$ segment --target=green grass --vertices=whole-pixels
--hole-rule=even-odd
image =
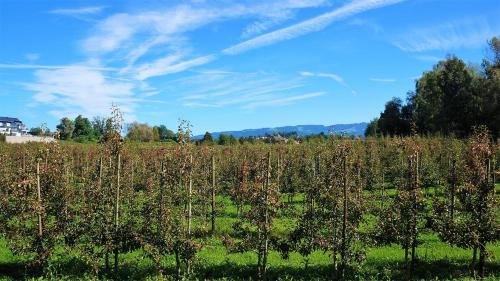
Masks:
[[[217,232],[215,236],[202,239],[204,246],[197,256],[193,265],[194,273],[189,279],[242,280],[256,279],[257,254],[253,252],[228,253],[222,242],[222,236],[233,234],[232,225],[238,220],[236,207],[227,197],[218,197],[218,204],[224,206],[216,221]],[[418,261],[414,271],[414,280],[471,280],[469,264],[472,256],[472,251],[454,247],[440,241],[436,233],[426,232],[420,235],[422,243],[417,250]],[[294,252],[285,260],[277,252],[271,251],[269,258],[268,280],[329,280],[333,277],[332,259],[328,252],[316,251],[306,258]],[[367,248],[365,261],[356,269],[360,274],[348,278],[358,280],[401,280],[406,278],[403,249],[396,245]],[[176,262],[172,255],[166,255],[162,262],[167,271],[165,276],[158,276],[155,264],[143,254],[141,249],[120,255],[120,265],[119,280],[149,280],[172,279]],[[70,280],[90,280],[95,278],[90,275],[90,271],[78,257],[78,253],[61,249],[51,258],[47,279]],[[5,239],[0,238],[0,280],[30,279],[24,273],[24,259],[14,256],[8,248]],[[500,243],[487,245],[491,254],[487,261],[488,280],[500,280]],[[293,230],[296,220],[285,215],[273,221],[273,232],[278,235],[284,235]],[[300,210],[303,199],[302,194],[293,197],[293,206]],[[197,218],[194,222],[195,229],[203,224]],[[288,198],[283,197],[283,201],[287,202]]]

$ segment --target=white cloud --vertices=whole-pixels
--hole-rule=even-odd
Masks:
[[[292,39],[312,32],[320,31],[335,21],[355,15],[365,11],[378,8],[389,5],[396,4],[405,0],[358,0],[332,11],[302,22],[271,32],[232,46],[223,50],[224,54],[234,55],[254,49],[273,44],[279,42]]]
[[[305,71],[303,71],[298,73],[302,76],[307,76],[312,77],[310,76],[315,76],[315,74],[311,72]]]
[[[147,79],[151,77],[160,76],[179,72],[184,71],[193,67],[202,65],[208,63],[212,61],[216,58],[214,55],[209,55],[188,60],[180,62],[179,61],[182,57],[182,55],[174,54],[159,59],[151,63],[139,66],[134,70],[132,71],[136,71],[135,78],[139,80],[143,80]]]
[[[28,53],[24,55],[26,56],[25,57],[28,61],[33,62],[39,59],[40,57],[40,55],[36,53]]]
[[[233,6],[226,8],[197,8],[187,5],[179,5],[171,8],[157,11],[147,11],[136,13],[125,13],[115,14],[105,19],[97,24],[92,35],[87,38],[83,41],[83,50],[90,53],[101,54],[125,48],[133,49],[137,48],[137,42],[134,42],[134,35],[145,35],[152,38],[157,37],[169,39],[200,27],[212,22],[245,14],[248,10],[238,6]],[[161,44],[166,44],[171,43],[167,40],[162,40]]]
[[[103,6],[87,6],[89,7],[69,8],[64,8],[56,9],[49,11],[49,13],[54,14],[71,17],[82,20],[90,20],[89,16],[95,15],[101,13],[102,11],[105,7]]]
[[[397,81],[396,79],[392,78],[370,78],[369,80],[373,82],[388,83],[393,83]]]
[[[272,2],[261,0],[217,3],[205,1],[131,13],[112,14],[97,22],[89,31],[88,36],[80,41],[80,48],[88,59],[88,63],[65,65],[20,64],[0,64],[0,68],[19,69],[34,69],[35,81],[25,86],[35,93],[34,102],[52,105],[56,114],[67,114],[76,112],[90,116],[106,114],[112,101],[120,105],[132,117],[137,104],[145,99],[168,91],[150,86],[146,83],[147,79],[188,70],[212,62],[219,54],[197,54],[191,45],[188,33],[210,24],[238,18],[250,20],[250,25],[246,27],[247,36],[258,34],[294,17],[297,10],[328,5],[328,0],[288,0]],[[177,87],[170,92],[183,94],[177,100],[187,106],[206,106],[219,107],[231,105],[248,108],[263,106],[288,104],[298,100],[320,96],[319,92],[303,94],[304,77],[283,78],[275,74],[257,73],[205,72],[172,83]],[[400,2],[405,0],[356,0],[331,12],[291,26],[255,38],[223,50],[223,54],[234,54],[322,29],[334,21],[368,10]],[[73,9],[60,9],[49,11],[54,14],[84,18],[101,13],[104,7],[96,6]],[[328,78],[348,87],[340,75],[328,73],[310,73],[318,77]],[[104,66],[98,62],[107,62]]]
[[[341,84],[345,85],[343,78],[336,74],[328,73],[318,73],[317,76],[319,77],[323,77],[332,79],[336,81]]]
[[[265,2],[261,5],[257,5],[254,9],[261,15],[259,20],[253,22],[246,27],[242,33],[242,37],[246,38],[257,35],[294,17],[297,10],[308,8],[314,8],[327,5],[330,3],[325,0],[287,0],[289,1]]]
[[[494,36],[500,34],[500,25],[496,24],[492,26],[483,19],[471,19],[454,22],[450,22],[435,26],[411,30],[394,41],[394,45],[404,51],[411,52],[421,52],[433,50],[450,50],[462,48],[471,48],[483,46],[490,39]]]
[[[161,90],[165,92],[179,95],[178,100],[183,105],[189,107],[215,107],[236,106],[247,109],[270,105],[283,105],[292,103],[300,97],[304,95],[303,90],[304,84],[301,78],[294,77],[290,79],[276,74],[260,72],[250,73],[243,73],[220,71],[208,71],[172,81],[170,81],[166,89]]]
[[[332,73],[316,73],[305,71],[303,71],[298,73],[302,76],[311,77],[315,77],[328,78],[334,80],[343,86],[352,90],[351,88],[344,80],[340,75]]]
[[[49,70],[74,68],[76,66],[81,69],[93,70],[102,71],[115,71],[118,69],[111,67],[92,66],[90,65],[50,65],[30,64],[0,64],[0,68],[9,69],[47,69]]]
[[[134,96],[133,89],[135,87],[134,83],[110,79],[105,76],[100,71],[78,66],[57,69],[45,69],[35,71],[35,82],[24,85],[29,90],[35,92],[34,101],[37,103],[50,105],[56,108],[53,112],[57,117],[68,116],[74,117],[74,115],[81,114],[88,116],[101,116],[109,113],[109,109],[112,103],[118,104],[128,119],[133,119],[133,111],[137,100]]]
[[[55,9],[48,12],[50,13],[64,15],[71,15],[69,16],[76,15],[81,15],[96,14],[101,12],[105,7],[101,6],[88,6],[90,7],[71,8],[67,8]]]

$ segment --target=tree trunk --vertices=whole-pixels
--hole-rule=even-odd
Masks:
[[[405,252],[405,256],[404,260],[405,258],[405,262],[406,266],[408,264],[409,248],[406,244],[404,248]],[[408,244],[410,243],[405,243]]]
[[[486,250],[485,243],[483,239],[480,239],[479,252],[478,272],[478,274],[480,278],[483,278],[485,273],[485,261],[487,253]]]
[[[473,270],[473,275],[475,278],[476,273],[476,269],[477,253],[477,246],[474,246],[473,251],[472,263],[471,266]]]
[[[177,247],[175,250],[176,272],[176,280],[178,280],[180,279],[181,271],[181,263],[179,254],[179,250]]]
[[[457,161],[453,160],[452,165],[452,174],[451,193],[451,197],[450,201],[451,201],[450,211],[450,215],[451,223],[455,222],[454,221],[454,217],[455,199],[456,181],[456,162]]]
[[[105,253],[105,267],[106,275],[110,276],[110,263],[109,254],[109,250],[106,246]]]

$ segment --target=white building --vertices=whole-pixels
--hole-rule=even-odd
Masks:
[[[0,134],[8,135],[13,136],[18,136],[27,135],[28,131],[26,126],[17,118],[5,117],[0,117]]]

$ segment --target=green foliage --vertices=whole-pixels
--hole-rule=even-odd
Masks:
[[[498,242],[498,202],[493,187],[499,148],[483,130],[469,140],[431,138],[333,139],[295,144],[262,144],[230,146],[196,146],[188,142],[173,146],[130,143],[123,143],[121,137],[121,115],[116,110],[109,123],[106,142],[99,144],[54,144],[0,145],[0,227],[0,269],[0,273],[15,279],[27,279],[40,276],[25,270],[37,267],[46,278],[87,279],[236,279],[247,280],[265,276],[269,280],[287,279],[318,280],[343,278],[349,280],[453,279],[468,277],[473,248],[477,247],[478,261],[483,251],[485,275],[494,276],[500,268],[497,258],[500,253]],[[215,158],[216,200],[216,232],[210,233],[212,154]],[[404,265],[404,252],[401,248],[416,249],[411,274]],[[41,201],[36,197],[36,163],[40,163]],[[42,235],[38,234],[38,216],[42,217]],[[117,272],[111,272],[116,253]],[[189,127],[182,125],[181,134],[186,134]]]
[[[169,130],[165,125],[161,125],[156,127],[158,131],[159,140],[162,141],[176,141],[176,137],[175,133],[171,130]]]
[[[94,117],[91,123],[93,132],[94,132],[95,138],[98,140],[102,138],[106,133],[106,126],[107,120],[106,118],[98,117]]]
[[[211,133],[207,132],[204,135],[203,139],[202,140],[203,143],[211,143],[213,142],[213,138]]]
[[[56,127],[58,131],[59,134],[59,138],[62,140],[69,140],[72,138],[74,129],[75,129],[75,125],[73,121],[66,117],[65,117],[60,120],[60,125],[59,123]]]
[[[380,136],[380,130],[378,124],[379,118],[375,118],[369,122],[365,131],[365,137],[373,136],[377,137]]]
[[[451,56],[435,65],[431,71],[424,72],[421,77],[417,80],[415,92],[408,93],[406,105],[397,97],[386,103],[385,108],[377,121],[372,121],[365,132],[367,136],[384,135],[411,135],[414,131],[424,135],[441,135],[465,137],[471,134],[474,126],[486,125],[496,139],[500,133],[500,102],[498,98],[500,93],[500,66],[498,62],[499,52],[499,40],[495,37],[489,42],[492,55],[492,59],[483,61],[482,68],[478,71],[473,66],[469,66],[455,56]]]
[[[42,128],[38,127],[35,127],[30,129],[29,134],[36,136],[40,136],[43,135],[44,131],[43,132]]]
[[[384,111],[380,115],[380,117],[377,122],[377,127],[383,134],[392,136],[397,135],[408,135],[409,133],[411,113],[408,109],[409,105],[403,105],[401,99],[397,98],[393,98],[392,100],[386,103]]]
[[[148,125],[149,124],[143,123],[134,122],[130,124],[129,123],[127,130],[127,138],[132,141],[147,142],[153,141],[155,140],[155,136],[153,128]]]
[[[73,133],[72,138],[78,142],[81,142],[93,140],[94,134],[93,128],[91,123],[88,119],[83,117],[79,115],[75,118],[74,123],[74,129]]]
[[[233,136],[232,135],[220,134],[218,141],[218,144],[221,145],[234,145],[238,144],[238,140]]]

